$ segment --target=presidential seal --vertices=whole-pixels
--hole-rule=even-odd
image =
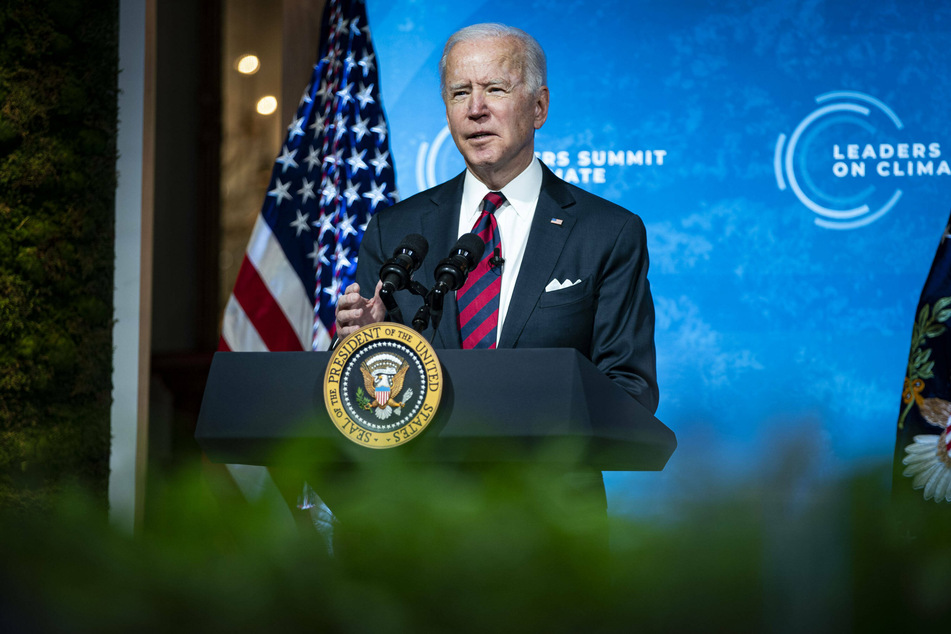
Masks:
[[[355,443],[375,449],[395,447],[415,438],[435,417],[442,391],[442,376],[441,367],[432,346],[418,332],[399,324],[386,322],[366,326],[343,339],[334,350],[324,375],[324,402],[331,419],[341,433]]]

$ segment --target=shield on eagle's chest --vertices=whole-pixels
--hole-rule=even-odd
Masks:
[[[384,405],[388,402],[390,393],[390,386],[385,384],[376,387],[375,392],[375,396],[376,400],[380,405]]]

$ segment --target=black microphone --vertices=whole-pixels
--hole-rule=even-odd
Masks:
[[[500,247],[496,245],[493,256],[490,258],[489,263],[490,267],[494,269],[503,266],[505,262],[504,258],[501,257],[500,251]]]
[[[458,290],[463,286],[470,271],[474,269],[481,260],[485,249],[485,242],[477,235],[473,233],[467,233],[460,237],[448,256],[438,264],[434,274],[436,280],[436,284],[431,291],[429,298],[433,328],[438,328],[443,310],[444,297],[447,292]]]
[[[434,273],[436,284],[433,290],[436,293],[444,293],[462,288],[470,271],[475,268],[482,258],[485,250],[485,242],[477,235],[473,233],[467,233],[460,237],[450,252],[449,256],[440,261]]]
[[[390,294],[408,287],[413,273],[420,266],[428,251],[428,242],[424,237],[418,234],[411,234],[404,237],[393,253],[393,257],[384,264],[380,271],[380,278],[383,283],[381,293]]]
[[[428,252],[428,243],[424,237],[418,234],[411,234],[404,237],[393,253],[393,257],[381,266],[380,275],[382,286],[380,292],[381,299],[392,321],[403,324],[403,317],[401,311],[392,293],[407,288],[410,284],[413,272],[418,268]]]

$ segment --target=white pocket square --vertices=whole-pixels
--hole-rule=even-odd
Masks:
[[[545,292],[550,292],[563,289],[568,288],[577,284],[582,283],[580,279],[573,281],[567,279],[563,282],[558,281],[557,279],[552,279],[545,288]]]

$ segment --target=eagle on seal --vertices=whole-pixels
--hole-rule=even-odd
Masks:
[[[400,408],[405,404],[396,401],[394,397],[398,396],[402,390],[406,373],[410,366],[403,362],[393,377],[391,385],[389,382],[389,375],[384,373],[373,376],[365,362],[361,364],[360,369],[364,378],[364,385],[368,394],[374,395],[374,398],[370,403],[363,407],[369,411],[375,407],[382,410],[388,407],[396,408]],[[375,396],[378,392],[378,387],[389,387],[389,396],[385,402],[380,403]]]

